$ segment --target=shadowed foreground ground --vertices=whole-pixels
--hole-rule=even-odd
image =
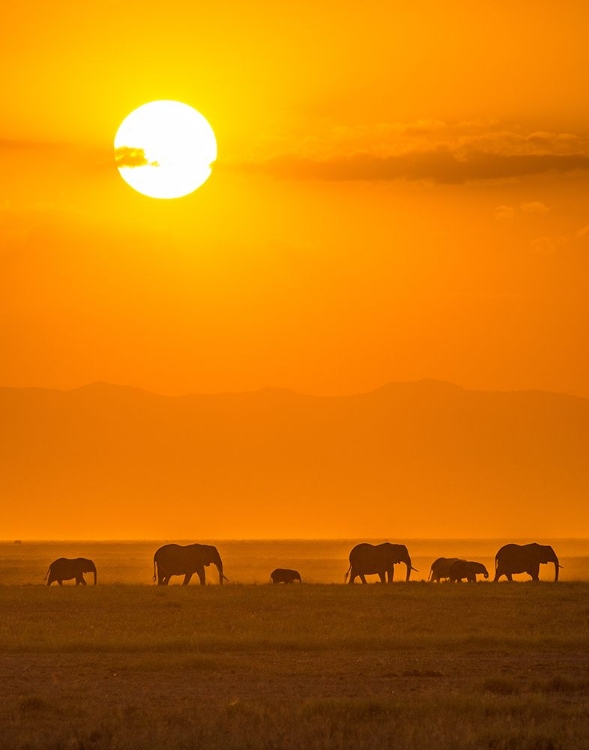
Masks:
[[[442,585],[414,583],[389,586],[262,586],[188,587],[102,586],[82,588],[0,587],[0,677],[4,698],[0,705],[0,725],[4,747],[81,750],[187,748],[216,749],[279,748],[437,748],[553,750],[589,746],[589,589],[588,583]]]

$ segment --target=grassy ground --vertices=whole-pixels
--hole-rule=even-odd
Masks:
[[[415,583],[389,586],[298,585],[283,587],[242,585],[201,587],[102,586],[47,588],[40,586],[0,587],[0,678],[4,699],[0,704],[0,727],[4,747],[61,750],[154,750],[176,748],[218,749],[363,748],[541,750],[589,748],[589,583],[443,585]]]

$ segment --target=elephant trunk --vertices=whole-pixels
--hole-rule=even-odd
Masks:
[[[223,569],[223,565],[221,560],[219,560],[216,564],[215,562],[219,575],[219,584],[222,585],[225,577],[224,578]]]
[[[555,565],[555,576],[554,581],[558,583],[559,577],[559,566],[560,568],[559,562],[557,557],[555,555],[554,567]]]
[[[94,578],[94,585],[98,584],[97,583],[97,571],[95,566],[92,571]]]

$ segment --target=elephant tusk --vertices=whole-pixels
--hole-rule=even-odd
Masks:
[[[415,572],[419,572],[419,570],[413,567],[411,567],[411,570]]]
[[[564,566],[563,566],[559,564],[558,567],[562,569]]]

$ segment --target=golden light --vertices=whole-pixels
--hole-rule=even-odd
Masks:
[[[149,197],[167,199],[182,197],[191,193],[203,184],[211,174],[211,166],[217,155],[217,146],[214,132],[205,117],[187,104],[170,100],[160,100],[145,104],[130,113],[121,124],[115,136],[115,163],[122,177],[132,188]]]

